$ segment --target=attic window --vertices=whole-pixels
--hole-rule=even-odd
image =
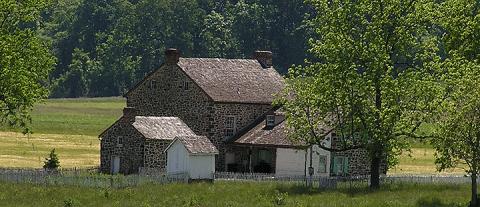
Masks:
[[[122,136],[118,136],[116,140],[116,145],[120,147],[123,146],[123,137]]]
[[[153,80],[151,81],[150,82],[150,89],[157,89],[157,81]]]
[[[275,116],[273,115],[267,115],[266,118],[266,126],[273,127],[275,124]]]
[[[233,136],[235,134],[236,122],[235,116],[227,116],[225,120],[225,138],[229,138]]]
[[[190,88],[190,82],[188,81],[184,81],[183,84],[183,89],[185,90],[189,90]]]

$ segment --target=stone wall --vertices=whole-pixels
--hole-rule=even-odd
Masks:
[[[225,120],[227,116],[236,116],[236,132],[249,124],[272,108],[270,104],[250,104],[228,103],[216,103],[175,64],[164,64],[161,68],[148,77],[135,89],[127,94],[127,107],[135,107],[138,116],[167,116],[178,117],[183,121],[198,135],[202,136],[207,136],[218,149],[220,153],[217,157],[216,162],[216,169],[219,171],[225,171]],[[187,91],[184,86],[185,81],[189,82]],[[156,86],[152,88],[152,80],[154,85]]]
[[[256,119],[264,114],[272,108],[272,106],[267,104],[251,104],[229,103],[215,103],[213,107],[213,114],[210,118],[210,124],[207,136],[217,148],[219,150],[219,154],[216,160],[216,171],[226,171],[225,159],[225,155],[227,150],[225,143],[226,137],[225,138],[226,120],[227,116],[235,116],[235,125],[236,133],[254,122]]]
[[[369,155],[367,150],[363,149],[353,149],[355,150],[350,150],[342,152],[332,152],[332,160],[334,156],[344,156],[348,157],[348,162],[349,166],[348,175],[350,176],[354,176],[369,175],[370,173],[371,164]],[[380,171],[382,174],[386,174],[387,165],[386,164],[386,160],[383,160],[380,167]],[[339,146],[340,141],[338,137],[335,137],[333,140],[332,147],[336,148],[338,144]]]
[[[118,121],[101,136],[101,144],[100,155],[101,153],[100,170],[104,173],[111,173],[112,156],[120,156],[120,173],[126,174],[137,173],[140,166],[143,167],[143,154],[144,138],[131,124],[130,120],[124,117],[123,117]],[[117,137],[122,138],[121,145],[117,144]]]
[[[135,108],[138,116],[178,117],[198,135],[206,135],[207,128],[210,124],[209,121],[211,110],[213,106],[213,102],[200,87],[196,84],[175,64],[164,64],[161,68],[149,76],[136,88],[127,94],[127,106]],[[185,82],[188,82],[188,89],[185,88]]]
[[[166,153],[164,153],[165,150],[171,142],[173,140],[171,140],[147,139],[145,143],[145,150],[144,148],[145,158],[144,167],[148,168],[152,168],[164,170],[166,166]]]

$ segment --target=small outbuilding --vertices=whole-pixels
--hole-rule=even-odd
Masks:
[[[195,180],[212,179],[215,171],[215,156],[219,153],[217,149],[206,136],[181,136],[175,138],[165,151],[167,155],[167,174],[172,175],[184,173],[188,173],[189,179]]]

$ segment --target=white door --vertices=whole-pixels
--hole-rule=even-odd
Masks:
[[[119,173],[120,167],[120,157],[118,156],[113,156],[112,159],[112,170],[111,168],[112,174],[116,174]]]

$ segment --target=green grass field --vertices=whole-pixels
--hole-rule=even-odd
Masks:
[[[34,133],[47,134],[89,135],[97,136],[120,117],[122,113],[122,109],[126,104],[124,98],[81,98],[77,99],[52,99],[48,100],[44,103],[36,104],[32,113],[32,129]],[[22,130],[5,127],[0,127],[1,131],[20,131]]]
[[[190,207],[237,207],[272,206],[306,207],[310,206],[335,207],[345,206],[366,207],[441,207],[467,206],[468,198],[468,185],[457,186],[451,185],[415,185],[411,184],[405,185],[386,185],[376,191],[371,191],[366,188],[353,189],[343,188],[328,191],[308,190],[303,187],[286,184],[270,183],[252,183],[216,182],[212,184],[208,183],[184,184],[152,185],[121,189],[108,189],[73,187],[49,187],[24,184],[12,184],[0,183],[0,206],[69,206],[101,206],[142,206],[146,207],[161,206]]]
[[[0,127],[0,167],[42,167],[44,159],[52,148],[56,148],[62,167],[89,167],[98,165],[99,161],[99,141],[97,136],[105,129],[115,122],[122,115],[122,109],[125,105],[125,99],[121,98],[82,98],[78,99],[51,99],[36,105],[32,113],[33,121],[32,127],[34,134],[25,136],[17,132],[21,130],[4,127]],[[414,142],[411,157],[406,154],[401,156],[400,161],[400,165],[389,171],[389,174],[435,174],[436,170],[434,164],[434,151],[428,144],[418,143]],[[459,169],[454,169],[446,172],[447,173],[463,174],[463,170]]]

